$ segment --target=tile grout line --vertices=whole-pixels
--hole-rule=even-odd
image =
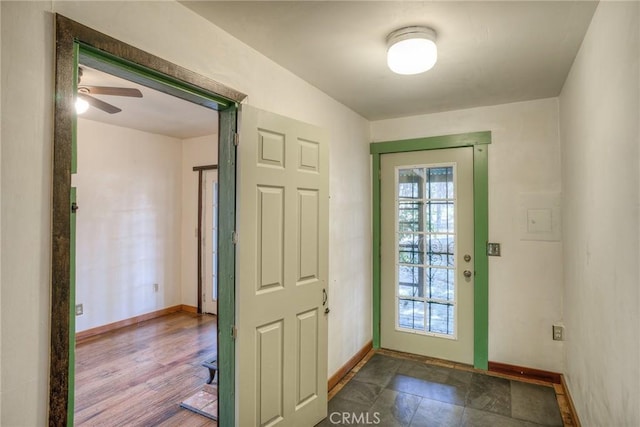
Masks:
[[[463,371],[469,372],[531,384],[544,386],[552,388],[554,392],[564,426],[575,426],[571,412],[568,408],[566,391],[562,384],[556,384],[546,381],[524,378],[518,376],[488,371],[477,369],[469,365],[456,362],[451,362],[439,359],[386,349],[371,349],[363,359],[335,386],[329,392],[328,400],[330,400],[346,385],[375,354],[379,354],[406,360],[418,362],[432,366],[438,366]],[[463,405],[463,414],[467,408]]]

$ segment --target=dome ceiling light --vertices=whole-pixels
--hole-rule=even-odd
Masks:
[[[409,26],[394,31],[387,36],[387,63],[390,69],[397,74],[408,75],[418,74],[427,71],[433,67],[437,60],[436,32],[432,29],[427,27],[413,26]]]

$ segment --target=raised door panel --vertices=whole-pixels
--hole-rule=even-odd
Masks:
[[[328,264],[328,139],[322,129],[243,105],[241,113],[240,142],[238,148],[238,243],[237,247],[238,331],[237,347],[238,363],[238,420],[240,426],[292,426],[315,425],[327,415],[327,318],[323,305],[323,291],[327,286]]]

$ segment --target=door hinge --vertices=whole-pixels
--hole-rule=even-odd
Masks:
[[[234,146],[238,146],[239,144],[239,134],[235,132],[233,134],[233,140]]]
[[[72,213],[76,213],[77,212],[79,208],[76,202],[72,202],[71,207],[71,209]]]
[[[232,242],[235,246],[238,242],[238,233],[235,231],[233,231],[232,234]]]
[[[237,337],[237,329],[235,325],[232,325],[231,328],[231,336],[234,341]]]

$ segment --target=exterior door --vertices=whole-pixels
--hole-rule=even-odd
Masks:
[[[381,157],[381,347],[469,364],[474,363],[473,334],[473,277],[474,273],[473,192],[473,147],[386,154]]]
[[[238,426],[312,426],[324,418],[327,412],[327,322],[323,294],[327,287],[328,255],[328,137],[320,128],[243,105],[240,116],[240,136],[237,154],[238,222],[236,278],[237,288],[237,390]]]
[[[218,229],[217,225],[218,195],[218,174],[217,170],[206,170],[203,174],[203,213],[202,217],[204,222],[201,229],[204,230],[204,237],[202,242],[203,248],[202,254],[203,258],[202,263],[204,267],[203,294],[203,309],[205,313],[218,314],[217,303],[217,257],[217,243]]]

